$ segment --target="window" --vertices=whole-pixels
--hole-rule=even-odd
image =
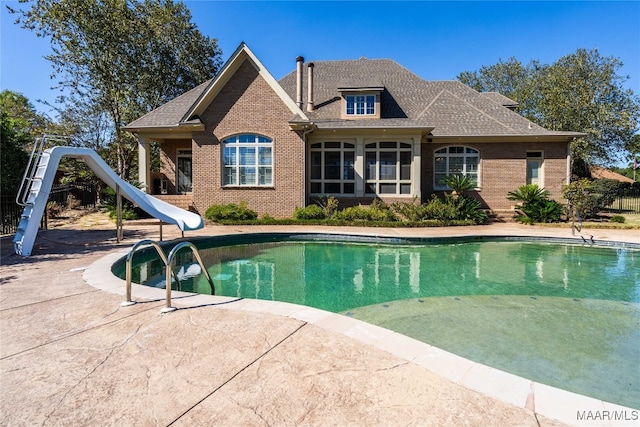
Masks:
[[[539,187],[543,187],[542,171],[543,159],[543,153],[540,151],[533,152],[526,152],[526,184],[535,184],[539,186]]]
[[[272,139],[263,136],[251,134],[240,134],[223,140],[223,185],[228,186],[271,186],[273,181],[272,174],[273,167],[272,152]]]
[[[192,192],[192,150],[177,150],[177,189],[178,193],[184,194]]]
[[[444,190],[449,188],[444,182],[445,178],[451,175],[468,176],[474,183],[477,188],[479,185],[479,160],[480,158],[479,151],[472,148],[460,146],[444,147],[434,152],[434,189]]]
[[[399,142],[373,142],[365,145],[365,194],[396,195],[407,195],[411,194],[411,174],[412,148],[411,144]]]
[[[354,172],[355,154],[355,144],[344,142],[322,142],[312,144],[310,148],[310,194],[344,194],[353,195],[355,192],[355,176]]]
[[[355,115],[375,115],[375,95],[348,95],[345,97],[346,101],[346,115],[350,116]]]

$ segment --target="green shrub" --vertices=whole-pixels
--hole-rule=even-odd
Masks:
[[[242,221],[255,220],[258,216],[256,212],[248,208],[246,201],[242,201],[238,204],[231,203],[223,205],[212,205],[205,211],[205,218],[214,222],[229,221]]]
[[[116,191],[109,187],[105,187],[102,198],[102,208],[107,211],[111,219],[117,219],[117,202]],[[122,220],[135,220],[139,218],[139,215],[133,203],[122,196]]]
[[[338,199],[333,196],[322,196],[314,200],[316,204],[321,207],[324,213],[324,218],[331,218],[337,211],[339,203]]]
[[[325,210],[318,205],[314,204],[303,207],[305,208],[296,207],[293,215],[294,219],[299,220],[321,220],[326,218]]]
[[[625,223],[625,217],[620,215],[615,215],[610,218],[610,222],[617,223]]]
[[[574,181],[567,185],[563,186],[563,195],[568,201],[571,208],[577,212],[583,218],[593,218],[606,207],[612,204],[615,200],[622,183],[614,180],[606,179],[590,180],[586,178]]]
[[[559,222],[563,212],[563,207],[557,202],[553,200],[542,200],[535,203],[531,203],[521,206],[515,217],[516,220],[527,224],[532,224],[536,222],[541,223],[546,223]]]
[[[471,220],[477,224],[485,224],[490,221],[487,213],[482,209],[482,205],[480,201],[471,197],[460,195],[455,202],[457,214],[456,219],[463,220]]]
[[[457,210],[455,205],[439,198],[437,196],[433,195],[431,199],[425,206],[425,212],[424,210],[425,217],[422,219],[434,219],[444,221],[448,221],[452,220],[457,219]]]
[[[597,195],[599,199],[600,208],[604,208],[612,204],[616,199],[620,190],[620,189],[624,187],[624,183],[615,180],[609,179],[598,179],[593,181],[592,185],[592,189],[593,193]]]
[[[396,202],[391,205],[391,209],[396,213],[400,215],[409,221],[414,222],[418,222],[424,220],[426,216],[426,209],[424,204],[417,203],[417,197],[413,198],[412,202]]]
[[[535,184],[528,184],[520,187],[514,192],[509,192],[507,198],[510,200],[522,202],[516,206],[516,212],[515,219],[520,222],[531,224],[538,222],[542,223],[559,222],[563,213],[563,209],[562,205],[555,201],[550,199],[548,191],[539,187]]]
[[[395,202],[391,207],[395,212],[411,222],[421,222],[434,220],[448,222],[456,220],[467,221],[471,221],[476,224],[486,224],[489,220],[488,216],[481,206],[481,202],[471,197],[449,193],[446,193],[443,200],[434,195],[426,204],[418,204],[415,197],[412,202]]]
[[[432,195],[432,197],[426,204],[420,204],[416,202],[416,198],[411,202],[397,202],[392,205],[393,210],[404,217],[409,221],[416,222],[431,220],[451,220],[455,219],[457,215],[455,206],[442,200],[435,195]]]
[[[379,204],[377,205],[372,205],[368,207],[360,206],[356,206],[345,208],[344,210],[337,212],[334,216],[335,219],[346,221],[383,221],[390,222],[397,221],[397,216],[392,211],[387,208],[381,208]]]

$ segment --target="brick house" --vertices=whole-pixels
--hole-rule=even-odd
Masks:
[[[295,207],[310,204],[319,196],[332,195],[339,199],[341,207],[356,204],[367,204],[377,197],[385,201],[427,201],[431,196],[447,189],[441,180],[449,174],[467,175],[477,183],[472,195],[482,201],[484,207],[498,213],[510,211],[513,203],[506,199],[507,193],[526,183],[536,183],[550,191],[552,197],[559,199],[561,188],[570,179],[569,143],[581,133],[548,131],[512,111],[517,104],[498,93],[480,93],[457,81],[426,81],[390,59],[361,59],[305,63],[301,56],[296,59],[295,70],[277,82],[246,44],[242,43],[215,77],[136,120],[123,128],[137,134],[139,142],[140,179],[148,192],[182,207],[188,207],[203,214],[210,205],[244,201],[261,215],[266,213],[275,217],[291,217]],[[150,141],[160,143],[161,171],[151,173],[149,167]]]

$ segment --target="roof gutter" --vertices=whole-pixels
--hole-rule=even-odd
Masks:
[[[179,133],[189,131],[202,131],[205,129],[205,125],[202,123],[182,123],[178,124],[161,126],[137,127],[133,127],[125,126],[120,129],[134,133],[156,133],[160,132],[173,133]]]

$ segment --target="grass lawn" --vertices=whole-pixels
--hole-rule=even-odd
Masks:
[[[582,226],[585,228],[600,228],[623,229],[640,229],[640,214],[621,214],[625,219],[625,223],[616,223],[605,220],[589,221],[584,221]]]

